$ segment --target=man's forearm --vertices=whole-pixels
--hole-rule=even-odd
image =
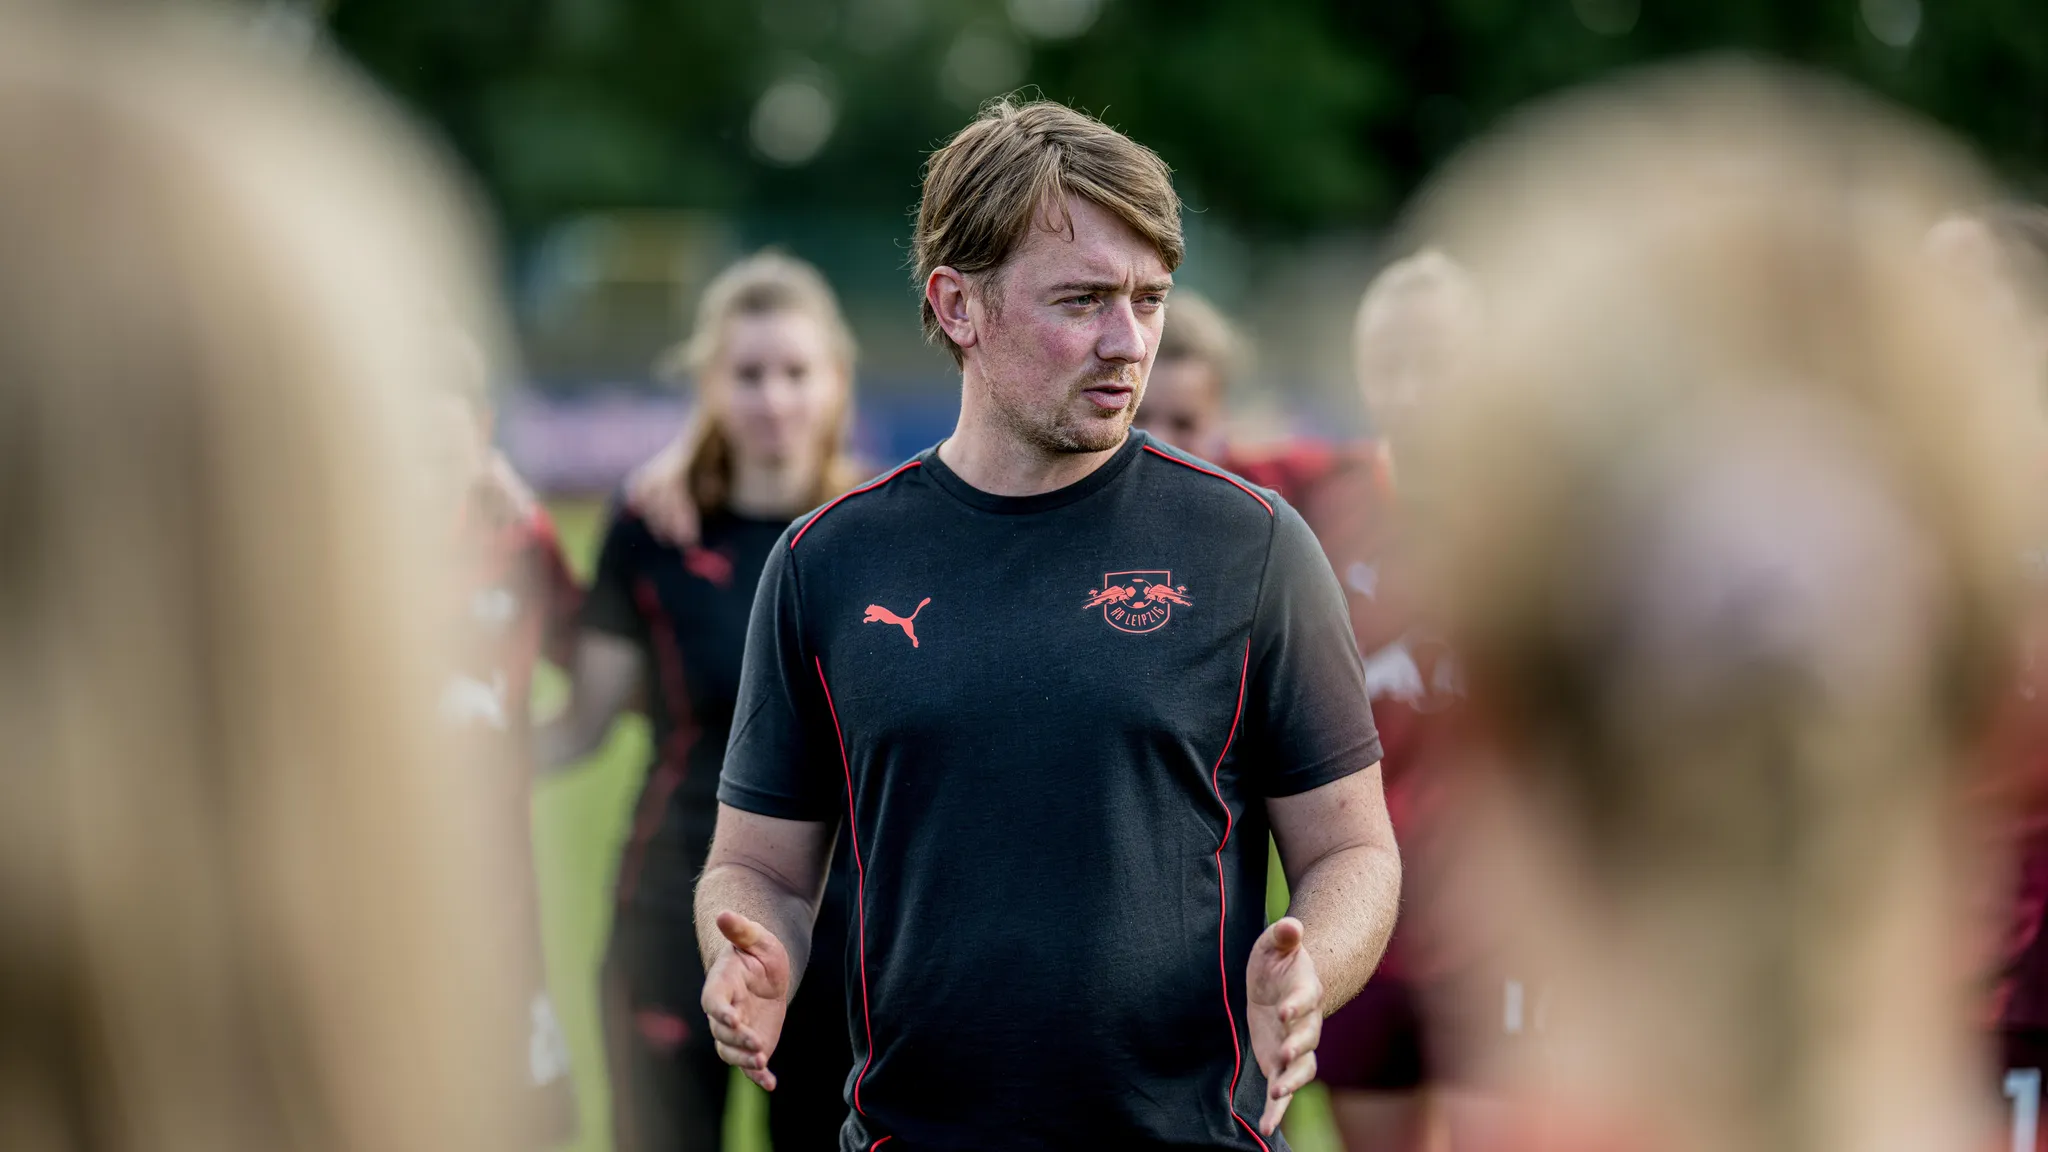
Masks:
[[[1378,965],[1397,919],[1401,882],[1401,861],[1392,845],[1359,845],[1340,849],[1312,863],[1293,883],[1289,913],[1304,923],[1303,943],[1324,986],[1323,1009],[1326,1016],[1357,995]]]
[[[711,865],[700,877],[695,893],[695,924],[701,955],[708,970],[718,955],[730,946],[715,924],[719,913],[731,911],[761,924],[780,941],[790,960],[792,995],[806,967],[817,909],[815,897],[796,890],[788,883],[744,862],[728,861]]]

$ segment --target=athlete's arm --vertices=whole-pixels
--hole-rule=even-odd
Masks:
[[[1291,896],[1288,915],[1302,923],[1304,950],[1312,961],[1320,984],[1319,1015],[1331,1014],[1357,994],[1379,963],[1397,917],[1402,868],[1383,794],[1380,766],[1375,766],[1298,795],[1268,799],[1267,810]]]
[[[831,823],[772,818],[721,803],[713,843],[695,897],[696,928],[707,974],[702,999],[720,1058],[771,1092],[777,1079],[769,1067],[789,1004],[808,961],[813,927],[826,882],[836,829]]]
[[[562,713],[539,727],[535,736],[535,758],[542,772],[558,771],[587,757],[601,745],[618,715],[630,707],[643,680],[642,657],[637,646],[625,638],[585,627],[578,633],[571,660],[569,701]]]
[[[1397,914],[1402,869],[1384,799],[1379,764],[1299,794],[1268,799],[1267,809],[1291,895],[1289,915],[1268,928],[1255,945],[1247,967],[1247,1015],[1253,1050],[1270,1083],[1260,1131],[1268,1134],[1277,1126],[1293,1095],[1314,1078],[1322,1018],[1355,996],[1380,961]]]

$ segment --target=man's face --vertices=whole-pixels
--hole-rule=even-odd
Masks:
[[[1139,428],[1181,450],[1212,460],[1219,458],[1224,443],[1223,392],[1215,366],[1197,358],[1180,358],[1156,363],[1151,372],[1134,423]]]
[[[1147,377],[1160,338],[1171,275],[1157,251],[1136,232],[1093,202],[1075,196],[1070,202],[1072,232],[1048,229],[1042,217],[996,274],[984,277],[968,302],[977,337],[967,359],[996,418],[1017,437],[1041,451],[1056,454],[1103,452],[1121,445],[1145,391]]]

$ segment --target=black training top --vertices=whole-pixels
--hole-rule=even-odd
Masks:
[[[1342,591],[1307,526],[1281,499],[1134,432],[1122,450],[1081,482],[1045,495],[1007,499],[970,488],[929,451],[792,526],[766,566],[752,617],[739,708],[718,797],[731,806],[783,819],[851,822],[859,901],[846,974],[857,1060],[841,1148],[867,1152],[885,1138],[901,1149],[1284,1148],[1253,1133],[1267,1087],[1248,1048],[1243,970],[1264,921],[1268,824],[1262,799],[1304,792],[1371,766],[1381,755]]]
[[[656,538],[639,515],[620,507],[612,515],[580,621],[584,626],[632,641],[641,649],[646,713],[650,719],[656,759],[648,772],[620,864],[617,887],[620,902],[690,914],[695,880],[702,868],[715,821],[717,781],[734,713],[749,612],[762,568],[789,522],[718,514],[704,519],[700,544],[680,549]]]

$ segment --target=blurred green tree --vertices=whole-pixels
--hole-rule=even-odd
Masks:
[[[850,214],[906,213],[914,201],[921,158],[987,97],[1023,86],[1096,112],[1159,149],[1179,173],[1191,202],[1245,232],[1274,234],[1382,223],[1433,166],[1471,135],[1523,100],[1636,63],[1703,51],[1747,51],[1826,67],[1919,109],[1962,134],[2024,185],[2036,180],[2048,155],[2048,6],[2033,0],[1755,0],[1435,0],[752,0],[338,0],[329,15],[333,39],[436,126],[482,176],[516,241],[568,213],[621,205],[741,210],[827,206]]]

